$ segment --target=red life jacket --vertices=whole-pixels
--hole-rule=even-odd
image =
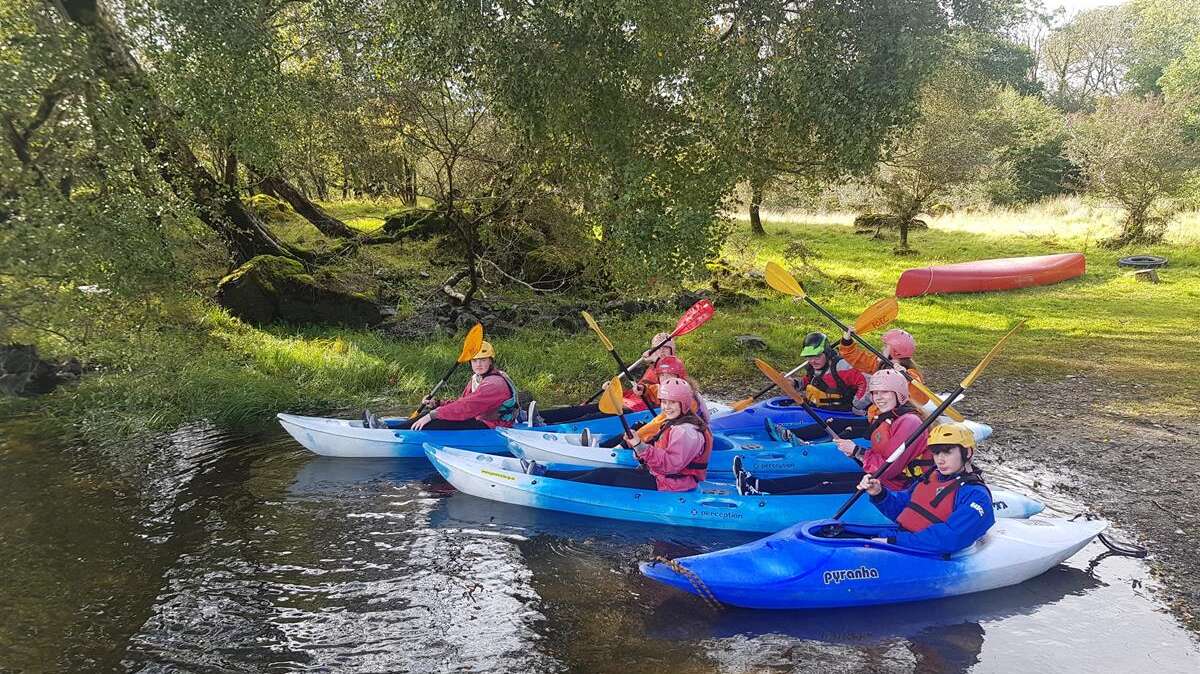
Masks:
[[[704,437],[704,446],[701,453],[697,456],[685,467],[678,472],[664,475],[668,478],[674,478],[690,477],[698,483],[706,479],[706,472],[713,448],[713,436],[707,425],[696,415],[689,413],[666,423],[662,429],[649,443],[660,446],[669,444],[671,427],[684,423],[689,423],[697,427],[702,433]],[[657,444],[661,437],[664,445]]]
[[[869,435],[872,447],[882,447],[890,440],[892,422],[905,414],[916,413],[906,405],[879,415],[872,421],[869,427]],[[911,480],[934,471],[935,464],[931,453],[927,447],[924,451],[912,460],[903,468],[902,473]]]
[[[913,491],[909,502],[896,519],[897,524],[907,531],[917,533],[934,524],[944,523],[954,510],[955,496],[961,484],[966,483],[983,484],[982,478],[973,473],[960,474],[946,479],[939,471],[933,470],[922,477]]]
[[[806,365],[802,371],[806,380],[806,386],[812,386],[816,391],[812,393],[813,402],[822,408],[839,411],[849,411],[852,407],[857,389],[843,380],[838,371],[838,365],[844,360],[830,349],[826,353],[827,359],[825,368],[817,372],[812,366]]]

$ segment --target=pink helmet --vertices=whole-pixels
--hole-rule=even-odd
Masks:
[[[683,406],[686,412],[694,402],[694,396],[690,385],[685,381],[678,379],[670,379],[659,385],[658,390],[658,396],[660,400],[672,400],[678,402]]]
[[[909,399],[908,382],[900,372],[890,369],[882,369],[875,372],[869,379],[868,388],[870,392],[881,391],[892,391],[896,396],[898,405],[904,405]]]
[[[914,338],[907,332],[901,329],[894,329],[886,331],[882,336],[882,341],[889,347],[890,355],[896,358],[911,358],[915,353],[916,346]]]
[[[655,368],[659,375],[672,375],[681,378],[687,378],[687,372],[684,363],[678,358],[674,356],[664,356],[657,361]]]

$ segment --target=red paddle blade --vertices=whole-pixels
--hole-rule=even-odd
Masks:
[[[698,328],[706,322],[713,316],[715,309],[710,300],[706,299],[702,299],[698,301],[681,316],[673,333],[673,337],[680,336],[691,332]]]

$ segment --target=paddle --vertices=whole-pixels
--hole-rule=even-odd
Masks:
[[[878,478],[896,461],[903,455],[909,445],[917,440],[937,419],[954,400],[973,384],[975,380],[998,354],[1003,346],[1010,337],[1024,325],[1025,321],[1021,320],[999,340],[985,356],[981,362],[964,378],[956,390],[940,403],[937,409],[923,421],[921,425],[890,455],[884,465],[872,474],[873,478]],[[852,506],[862,494],[864,490],[857,490],[837,512],[832,519],[839,520]]]
[[[634,434],[633,430],[628,423],[623,413],[623,388],[619,376],[614,376],[610,381],[599,400],[599,410],[605,414],[614,415],[618,416],[624,429],[627,434]]]
[[[855,321],[855,331],[861,334],[866,334],[889,324],[898,314],[898,302],[894,296],[879,300],[863,311]],[[731,406],[734,411],[741,411],[753,404],[756,400],[776,388],[777,386],[773,383],[748,397],[735,402]],[[803,363],[785,374],[786,377],[790,377],[804,367]]]
[[[461,363],[469,361],[478,351],[483,340],[483,326],[477,322],[468,332],[464,340],[461,352],[455,362],[432,390],[427,398],[433,398]],[[422,414],[428,406],[423,402],[408,418],[414,419]]]
[[[619,369],[631,382],[635,381],[617,352],[612,342],[608,339],[595,320],[587,311],[582,311],[581,314],[588,325],[598,336],[606,349],[617,363]],[[653,414],[654,408],[644,390],[639,395],[645,404],[647,409]],[[614,378],[619,381],[619,374]],[[611,391],[611,384],[609,388]]]
[[[844,331],[849,331],[848,327],[837,318],[809,297],[793,276],[780,266],[772,261],[767,263],[765,276],[768,284],[779,292],[802,299]],[[855,332],[850,332],[851,336],[863,347],[869,351],[889,367],[898,370],[910,384],[914,386],[940,407],[942,400],[922,383],[911,376],[907,371],[898,369],[893,362]],[[948,406],[943,409],[946,414],[956,421],[963,421],[964,417],[956,410]]]
[[[652,353],[664,344],[674,338],[691,332],[698,328],[710,319],[713,315],[715,310],[711,302],[706,299],[701,299],[694,304],[680,317],[674,330],[669,337],[653,345],[648,352]],[[591,395],[584,404],[589,404],[597,399],[605,389],[601,388]],[[639,357],[629,368],[635,368],[643,362],[645,358]],[[634,383],[632,377],[629,382]]]
[[[754,361],[759,370],[789,397],[802,406],[804,410],[815,422],[823,427],[832,440],[837,440],[841,439],[832,428],[828,420],[819,416],[809,404],[806,397],[793,386],[787,375],[782,374],[763,360],[755,358]]]

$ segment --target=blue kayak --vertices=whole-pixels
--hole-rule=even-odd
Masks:
[[[280,423],[295,440],[314,453],[325,456],[348,457],[380,457],[417,458],[425,456],[423,443],[461,447],[481,452],[507,453],[506,439],[493,429],[449,430],[422,430],[365,428],[362,421],[293,415],[280,413],[277,417]],[[619,419],[613,415],[581,421],[525,428],[553,433],[578,433],[587,428],[594,433],[607,435],[619,432],[622,427]],[[645,411],[626,414],[626,419],[631,423],[648,420],[651,416]]]
[[[732,484],[709,481],[701,482],[696,489],[684,492],[665,492],[593,484],[524,473],[519,459],[426,444],[425,452],[438,472],[459,491],[480,498],[534,508],[616,519],[672,525],[755,532],[777,531],[800,520],[826,516],[836,511],[850,496],[846,493],[797,495],[740,496]],[[1028,517],[1042,510],[1042,503],[1013,492],[993,490],[997,517]],[[848,521],[883,524],[888,521],[868,500],[860,498],[847,514]],[[549,464],[548,470],[589,470],[589,467]]]
[[[735,454],[742,457],[744,469],[761,476],[773,476],[821,473],[862,473],[861,465],[843,454],[832,442],[810,443],[740,438],[714,434],[713,450],[708,463],[708,473],[732,479],[732,461]],[[606,447],[582,444],[580,434],[554,433],[514,428],[498,431],[507,439],[510,453],[517,457],[544,463],[556,463],[582,466],[638,468],[639,463],[632,451],[623,447]],[[854,441],[864,447],[870,446],[868,440],[861,439]]]
[[[788,397],[776,397],[755,404],[739,412],[733,412],[713,419],[710,426],[713,432],[736,436],[766,438],[766,422],[779,425],[799,435],[802,439],[811,440],[825,437],[823,428],[817,425],[807,412]],[[813,407],[819,417],[829,420],[835,432],[845,437],[863,437],[868,424],[866,417],[854,413],[829,410]],[[973,432],[977,441],[982,441],[992,434],[991,426],[967,419],[966,424]],[[932,412],[936,407],[927,402],[924,407],[927,412]]]
[[[720,602],[738,607],[768,609],[811,609],[859,606],[936,599],[1010,586],[1038,576],[1079,551],[1106,527],[1103,521],[1039,519],[998,519],[986,535],[973,545],[949,556],[916,552],[873,537],[886,534],[890,527],[845,526],[844,537],[823,537],[831,521],[802,522],[763,539],[729,549],[674,560],[674,564],[687,570],[686,575],[661,562],[642,562],[641,572],[655,580],[700,596],[702,587]]]

